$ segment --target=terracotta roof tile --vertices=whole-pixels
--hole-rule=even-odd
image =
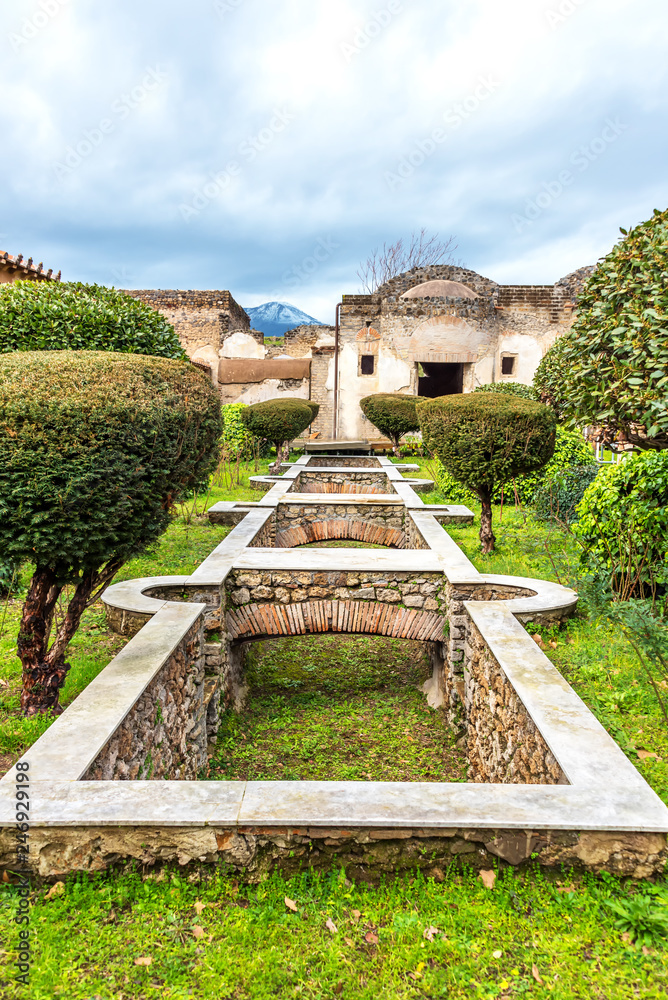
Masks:
[[[23,276],[57,281],[61,281],[61,270],[55,276],[52,269],[45,271],[44,266],[42,262],[36,265],[33,262],[33,258],[24,259],[22,253],[14,256],[6,252],[0,251],[0,268],[4,268],[12,271],[22,272]]]

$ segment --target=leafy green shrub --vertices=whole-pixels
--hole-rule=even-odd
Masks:
[[[548,351],[536,374],[535,381],[543,400],[553,403],[569,420],[604,427],[610,439],[617,433],[642,449],[668,449],[668,210],[655,210],[652,218],[629,231],[621,230],[624,237],[598,265],[585,284],[572,328]]]
[[[484,553],[492,551],[495,539],[492,530],[492,498],[496,488],[523,473],[541,468],[549,461],[554,451],[556,431],[556,417],[549,407],[514,395],[489,392],[452,395],[424,401],[418,405],[417,410],[425,443],[436,455],[453,478],[471,489],[478,497],[482,505],[480,536]]]
[[[15,593],[18,589],[19,565],[10,561],[0,561],[0,597],[5,597]]]
[[[593,465],[593,453],[580,431],[567,429],[557,426],[554,455],[542,469],[516,477],[509,483],[496,486],[491,501],[496,504],[516,500],[523,505],[531,505],[539,489],[543,484],[562,471],[575,467]],[[475,494],[453,478],[439,461],[437,468],[437,480],[439,489],[451,503],[468,503],[475,498]]]
[[[58,708],[58,694],[66,675],[65,653],[90,596],[109,582],[124,562],[144,551],[168,526],[173,505],[197,487],[205,485],[216,460],[220,426],[220,401],[205,374],[189,363],[171,359],[101,351],[37,351],[0,354],[0,560],[36,564],[24,607],[18,649],[23,666],[22,708],[27,715]],[[51,629],[57,599],[68,582],[76,587],[63,621]],[[50,628],[53,641],[48,649]]]
[[[221,449],[228,459],[235,459],[239,456],[244,459],[249,458],[252,454],[254,437],[242,419],[242,413],[247,404],[238,402],[224,405],[221,410],[223,430],[221,440]]]
[[[163,315],[133,297],[113,288],[77,283],[19,281],[0,285],[0,354],[15,351],[87,350],[125,352],[160,356],[175,359],[185,359],[186,355],[172,326]]]
[[[518,396],[529,400],[538,401],[538,393],[532,385],[526,385],[521,383],[508,381],[504,382],[490,383],[478,386],[474,390],[474,392],[490,392],[506,394]]]
[[[243,409],[241,416],[246,427],[255,437],[267,440],[276,446],[277,458],[272,469],[279,472],[282,461],[287,460],[290,442],[309,426],[318,414],[320,404],[292,397],[280,397],[248,406]]]
[[[626,598],[654,592],[665,587],[668,576],[668,452],[647,451],[602,470],[586,491],[577,509],[578,520],[572,531],[582,546],[581,561],[584,567],[605,577],[612,589]]]
[[[629,934],[638,948],[656,946],[662,938],[668,937],[668,900],[661,890],[654,889],[654,899],[649,895],[639,895],[623,900],[609,899],[604,904],[614,915],[614,925],[620,932]]]
[[[419,430],[419,422],[416,408],[418,403],[422,401],[423,397],[398,393],[378,393],[360,399],[360,407],[364,415],[378,430],[392,441],[394,454],[399,454],[399,441],[404,434]]]
[[[577,519],[576,509],[583,497],[586,490],[596,477],[600,469],[598,463],[592,462],[588,464],[570,466],[556,471],[551,475],[546,475],[536,491],[532,502],[535,514],[538,519],[546,521],[553,520],[562,523],[571,523]]]

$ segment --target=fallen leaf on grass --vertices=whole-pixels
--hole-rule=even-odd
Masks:
[[[7,871],[3,871],[2,874],[2,881],[6,883],[10,881],[10,879],[9,875]]]
[[[352,911],[352,915],[355,923],[357,923],[361,916],[361,911],[357,910],[358,909],[353,909]]]
[[[440,929],[434,926],[430,926],[425,929],[423,933],[423,937],[430,942],[433,942],[435,936],[440,933]]]
[[[343,991],[344,985],[342,981],[339,981],[334,989],[335,996],[336,995],[340,995]]]
[[[197,939],[203,937],[205,933],[203,928],[196,924],[193,928],[193,936]]]
[[[150,956],[146,956],[135,959],[134,964],[137,966],[142,966],[147,967],[152,964],[152,959]]]
[[[286,907],[293,912],[298,913],[298,907],[295,901],[286,896],[284,900]]]
[[[649,758],[658,760],[660,759],[657,753],[643,750],[638,750],[637,755],[640,760],[644,760]]]
[[[325,923],[325,927],[329,930],[332,935],[338,933],[338,929],[335,923],[329,917]]]
[[[533,963],[532,968],[532,975],[534,979],[537,983],[541,984],[542,982],[537,965]]]
[[[553,649],[559,648],[558,647],[558,643],[554,640],[550,640],[549,642],[549,646]]]
[[[492,953],[492,954],[495,959],[497,959],[501,958],[503,953],[502,950],[497,950]]]
[[[45,895],[45,900],[49,900],[58,896],[62,895],[65,891],[65,884],[61,881],[57,881]]]
[[[344,940],[347,946],[351,947],[355,947],[355,943],[352,939],[348,937],[344,937]]]
[[[645,946],[642,947],[642,952],[644,956],[647,956],[651,954],[651,951]]]
[[[414,981],[418,981],[422,976],[422,971],[425,967],[425,963],[420,962],[414,972],[408,974],[410,978],[414,980]]]
[[[632,940],[631,934],[628,932],[624,932],[621,936],[621,940],[626,943],[630,943]]]
[[[206,907],[206,904],[198,900],[194,904],[194,908],[196,911],[197,915],[200,915]]]
[[[482,870],[478,873],[485,887],[489,889],[493,889],[496,879],[496,873],[492,870]]]
[[[9,687],[9,685],[7,681],[3,679],[0,678],[0,687]]]
[[[533,635],[533,638],[537,645],[541,648],[545,648],[545,643],[541,636],[537,633]]]
[[[377,935],[372,931],[370,931],[365,934],[364,938],[367,943],[375,945],[379,944],[379,939]]]

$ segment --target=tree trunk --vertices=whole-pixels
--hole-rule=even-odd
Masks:
[[[400,441],[400,437],[392,437],[393,453],[397,458],[401,458],[399,445]]]
[[[64,586],[56,582],[56,575],[50,567],[37,566],[30,585],[23,608],[17,650],[23,669],[23,685],[21,697],[21,710],[26,717],[49,712],[60,714],[59,694],[71,665],[65,662],[67,647],[79,627],[80,621],[94,591],[109,582],[120,568],[122,561],[111,561],[100,571],[89,571],[82,576],[69,603],[64,619],[60,625],[50,650],[48,646],[56,604]]]
[[[494,550],[496,539],[493,533],[492,526],[492,518],[491,491],[481,491],[479,495],[481,500],[482,505],[479,535],[483,554],[489,554]]]
[[[277,451],[276,461],[269,469],[269,473],[273,475],[280,475],[284,471],[281,467],[282,462],[289,460],[289,451],[290,441],[285,441],[276,443],[276,453]]]

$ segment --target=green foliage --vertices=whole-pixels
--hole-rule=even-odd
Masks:
[[[167,529],[174,503],[205,482],[215,463],[220,429],[220,403],[205,375],[189,363],[170,359],[108,352],[39,351],[0,354],[0,560],[29,561],[53,568],[62,582],[76,580],[81,572],[98,568],[108,560],[123,561],[141,552]]]
[[[586,490],[596,477],[600,469],[598,463],[590,463],[581,465],[571,465],[545,476],[534,494],[532,502],[536,518],[547,521],[552,520],[563,523],[571,523],[577,519],[577,507],[583,497]]]
[[[144,354],[184,360],[186,355],[172,326],[162,314],[134,298],[118,290],[104,286],[75,283],[19,281],[0,285],[0,353],[18,351],[89,350]]]
[[[398,393],[378,393],[360,399],[360,407],[365,417],[383,434],[391,439],[396,448],[400,439],[404,434],[419,430],[419,422],[417,414],[417,404],[422,401],[423,397]]]
[[[593,452],[580,432],[557,426],[554,452],[552,458],[542,469],[516,477],[512,482],[496,486],[492,496],[492,503],[514,502],[517,490],[517,500],[524,506],[531,505],[539,490],[548,482],[565,471],[574,467],[587,466],[597,471],[598,467],[593,461]],[[475,496],[474,492],[455,480],[439,460],[437,467],[437,481],[439,489],[451,503],[469,503]],[[586,485],[595,477],[592,474]]]
[[[417,409],[425,443],[437,456],[445,468],[456,481],[466,486],[479,496],[483,493],[493,495],[496,488],[521,474],[541,468],[548,462],[554,452],[556,429],[554,413],[547,406],[510,394],[499,394],[489,392],[452,395],[421,402]]]
[[[553,403],[570,420],[608,428],[643,448],[668,449],[668,210],[655,210],[652,218],[629,231],[621,230],[624,237],[599,264],[588,280],[578,303],[578,310],[571,330],[558,340],[539,367],[535,381],[543,399]]]
[[[221,410],[223,431],[221,439],[221,449],[228,459],[235,459],[239,456],[244,459],[248,458],[252,455],[254,437],[242,419],[242,414],[246,404],[238,402],[224,405]]]
[[[637,946],[651,947],[657,945],[661,938],[668,937],[668,897],[659,889],[655,889],[652,895],[638,895],[624,899],[611,899],[606,901],[605,905],[614,915],[614,925],[620,932],[629,934]]]
[[[0,597],[8,596],[16,592],[18,588],[19,565],[9,561],[0,561]]]
[[[292,397],[280,397],[248,406],[243,409],[241,416],[246,428],[256,437],[268,440],[278,446],[287,441],[291,441],[310,425],[317,415],[319,408],[318,404]]]
[[[474,390],[474,392],[491,392],[512,395],[531,400],[538,401],[538,394],[533,386],[511,381],[506,382],[502,382],[490,383],[478,386]]]
[[[602,470],[586,491],[577,509],[578,519],[573,530],[583,549],[581,558],[583,566],[605,577],[611,587],[626,598],[664,586],[668,578],[668,454],[650,451],[628,458],[620,463]]]

